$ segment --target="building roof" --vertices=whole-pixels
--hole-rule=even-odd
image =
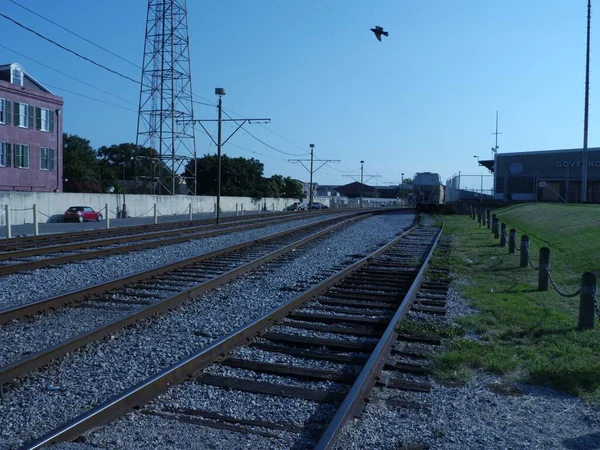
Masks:
[[[27,88],[39,90],[50,94],[55,96],[55,94],[25,71],[23,67],[18,63],[10,63],[6,64],[0,65],[0,80],[10,83],[11,81],[11,70],[16,68],[22,72],[23,76],[23,83],[22,87]]]

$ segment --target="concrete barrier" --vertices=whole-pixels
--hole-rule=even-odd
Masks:
[[[122,194],[60,193],[48,192],[30,192],[0,191],[0,205],[10,205],[10,219],[12,225],[34,223],[33,205],[37,205],[38,222],[61,222],[65,211],[71,206],[88,206],[101,212],[108,204],[109,218],[118,218],[122,207]],[[155,204],[159,214],[163,216],[174,215],[187,215],[191,204],[193,213],[200,213],[213,212],[216,196],[190,196],[182,195],[168,196],[127,194],[126,199],[128,217],[152,216],[153,205]],[[261,203],[268,202],[273,204],[276,211],[283,210],[297,200],[285,198],[266,198],[258,200],[247,197],[221,197],[221,208],[223,212],[236,212],[236,204],[249,205],[248,210],[254,210],[259,209]],[[6,214],[0,214],[0,226],[6,225]]]

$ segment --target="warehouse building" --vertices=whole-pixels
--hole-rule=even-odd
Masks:
[[[583,154],[583,149],[565,149],[563,150],[552,150],[506,153],[496,153],[494,160],[480,160],[479,165],[486,167],[494,174],[494,199],[508,202],[521,201],[554,201],[574,203],[581,201],[582,162]],[[587,203],[600,203],[600,148],[589,148],[588,153]]]

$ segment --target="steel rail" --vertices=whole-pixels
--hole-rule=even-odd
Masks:
[[[204,254],[154,268],[149,270],[118,278],[77,290],[0,311],[0,325],[12,321],[30,317],[50,309],[56,309],[93,296],[104,294],[111,290],[121,288],[127,285],[153,278],[189,265],[197,263],[232,252],[284,236],[287,234],[303,230],[318,224],[339,220],[341,217],[335,217],[293,228],[217,250]]]
[[[213,363],[225,359],[230,351],[259,335],[291,312],[326,291],[348,275],[368,264],[419,226],[417,223],[382,247],[327,278],[283,305],[260,318],[224,337],[144,381],[82,414],[70,421],[21,447],[24,450],[38,449],[45,445],[58,443],[74,439],[84,433],[113,421],[133,409],[146,403],[165,391],[170,387],[196,377],[201,371]]]
[[[266,219],[256,219],[244,221],[235,221],[222,224],[210,224],[190,226],[186,228],[180,228],[152,231],[145,233],[132,234],[112,236],[105,239],[88,240],[61,244],[52,246],[36,247],[24,249],[20,249],[8,252],[0,253],[0,261],[32,256],[57,253],[96,247],[100,247],[117,244],[135,241],[136,242],[154,239],[158,239],[164,236],[170,236],[186,234],[192,238],[199,233],[201,237],[205,237],[203,233],[213,230],[227,230],[231,232],[248,229],[246,227],[253,224],[266,225],[277,224],[297,220],[297,217],[270,217]]]
[[[89,343],[103,338],[136,322],[165,312],[173,309],[185,302],[191,300],[205,292],[228,282],[299,247],[352,222],[366,218],[371,214],[359,214],[296,241],[220,275],[165,298],[132,313],[123,316],[112,322],[81,334],[58,344],[26,357],[0,369],[0,386],[43,366],[49,362]],[[293,233],[315,225],[311,224],[288,231],[281,232],[266,238],[221,250],[202,256],[202,260],[232,252],[262,242],[268,242],[284,235]],[[162,266],[162,273],[174,270],[172,265],[169,270],[164,270],[166,266]],[[120,279],[119,285],[129,284]],[[104,285],[106,291],[106,286],[111,285],[110,281]],[[181,261],[175,265],[181,267]],[[325,221],[337,220],[332,218]],[[190,264],[189,259],[185,263]]]
[[[61,265],[72,262],[125,253],[179,243],[195,239],[213,237],[238,231],[245,231],[263,227],[269,223],[260,222],[235,228],[217,229],[170,238],[163,239],[149,242],[139,242],[131,245],[127,245],[105,249],[94,250],[87,252],[44,259],[24,262],[14,264],[0,265],[0,276],[51,266]],[[346,215],[359,214],[361,212],[354,212]],[[363,213],[368,213],[371,211],[366,211]]]
[[[76,242],[93,239],[106,236],[117,237],[115,236],[143,234],[147,232],[172,230],[175,229],[182,229],[214,224],[214,219],[199,219],[161,223],[156,225],[150,224],[116,227],[108,229],[83,230],[79,231],[58,233],[52,233],[35,236],[31,236],[5,239],[0,239],[0,252],[5,252],[9,253],[21,249],[31,248],[31,244],[35,245],[38,242],[43,245],[49,242],[60,242],[67,243]],[[266,220],[273,218],[302,217],[315,216],[335,213],[341,211],[331,209],[326,212],[316,211],[298,213],[282,212],[263,214],[264,215],[253,214],[245,216],[235,216],[223,218],[223,223],[246,223],[251,221]],[[14,246],[25,245],[25,247],[16,247]]]
[[[323,450],[331,448],[346,422],[354,415],[357,409],[361,409],[367,401],[376,382],[376,378],[381,371],[392,346],[399,336],[396,330],[397,323],[405,317],[413,304],[422,282],[435,248],[443,230],[443,223],[423,264],[411,286],[372,353],[360,373],[357,379],[350,389],[346,397],[316,445],[314,450]]]

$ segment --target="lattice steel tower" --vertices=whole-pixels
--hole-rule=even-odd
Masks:
[[[193,120],[193,109],[186,0],[149,0],[148,4],[139,107],[136,144],[155,149],[158,157],[137,158],[136,163],[136,173],[145,175],[136,178],[146,182],[151,181],[152,193],[165,194],[179,194],[179,181],[183,179],[184,166],[196,157],[195,138]],[[194,181],[185,184],[195,190],[195,177],[196,173],[195,167],[188,171],[188,177]]]

